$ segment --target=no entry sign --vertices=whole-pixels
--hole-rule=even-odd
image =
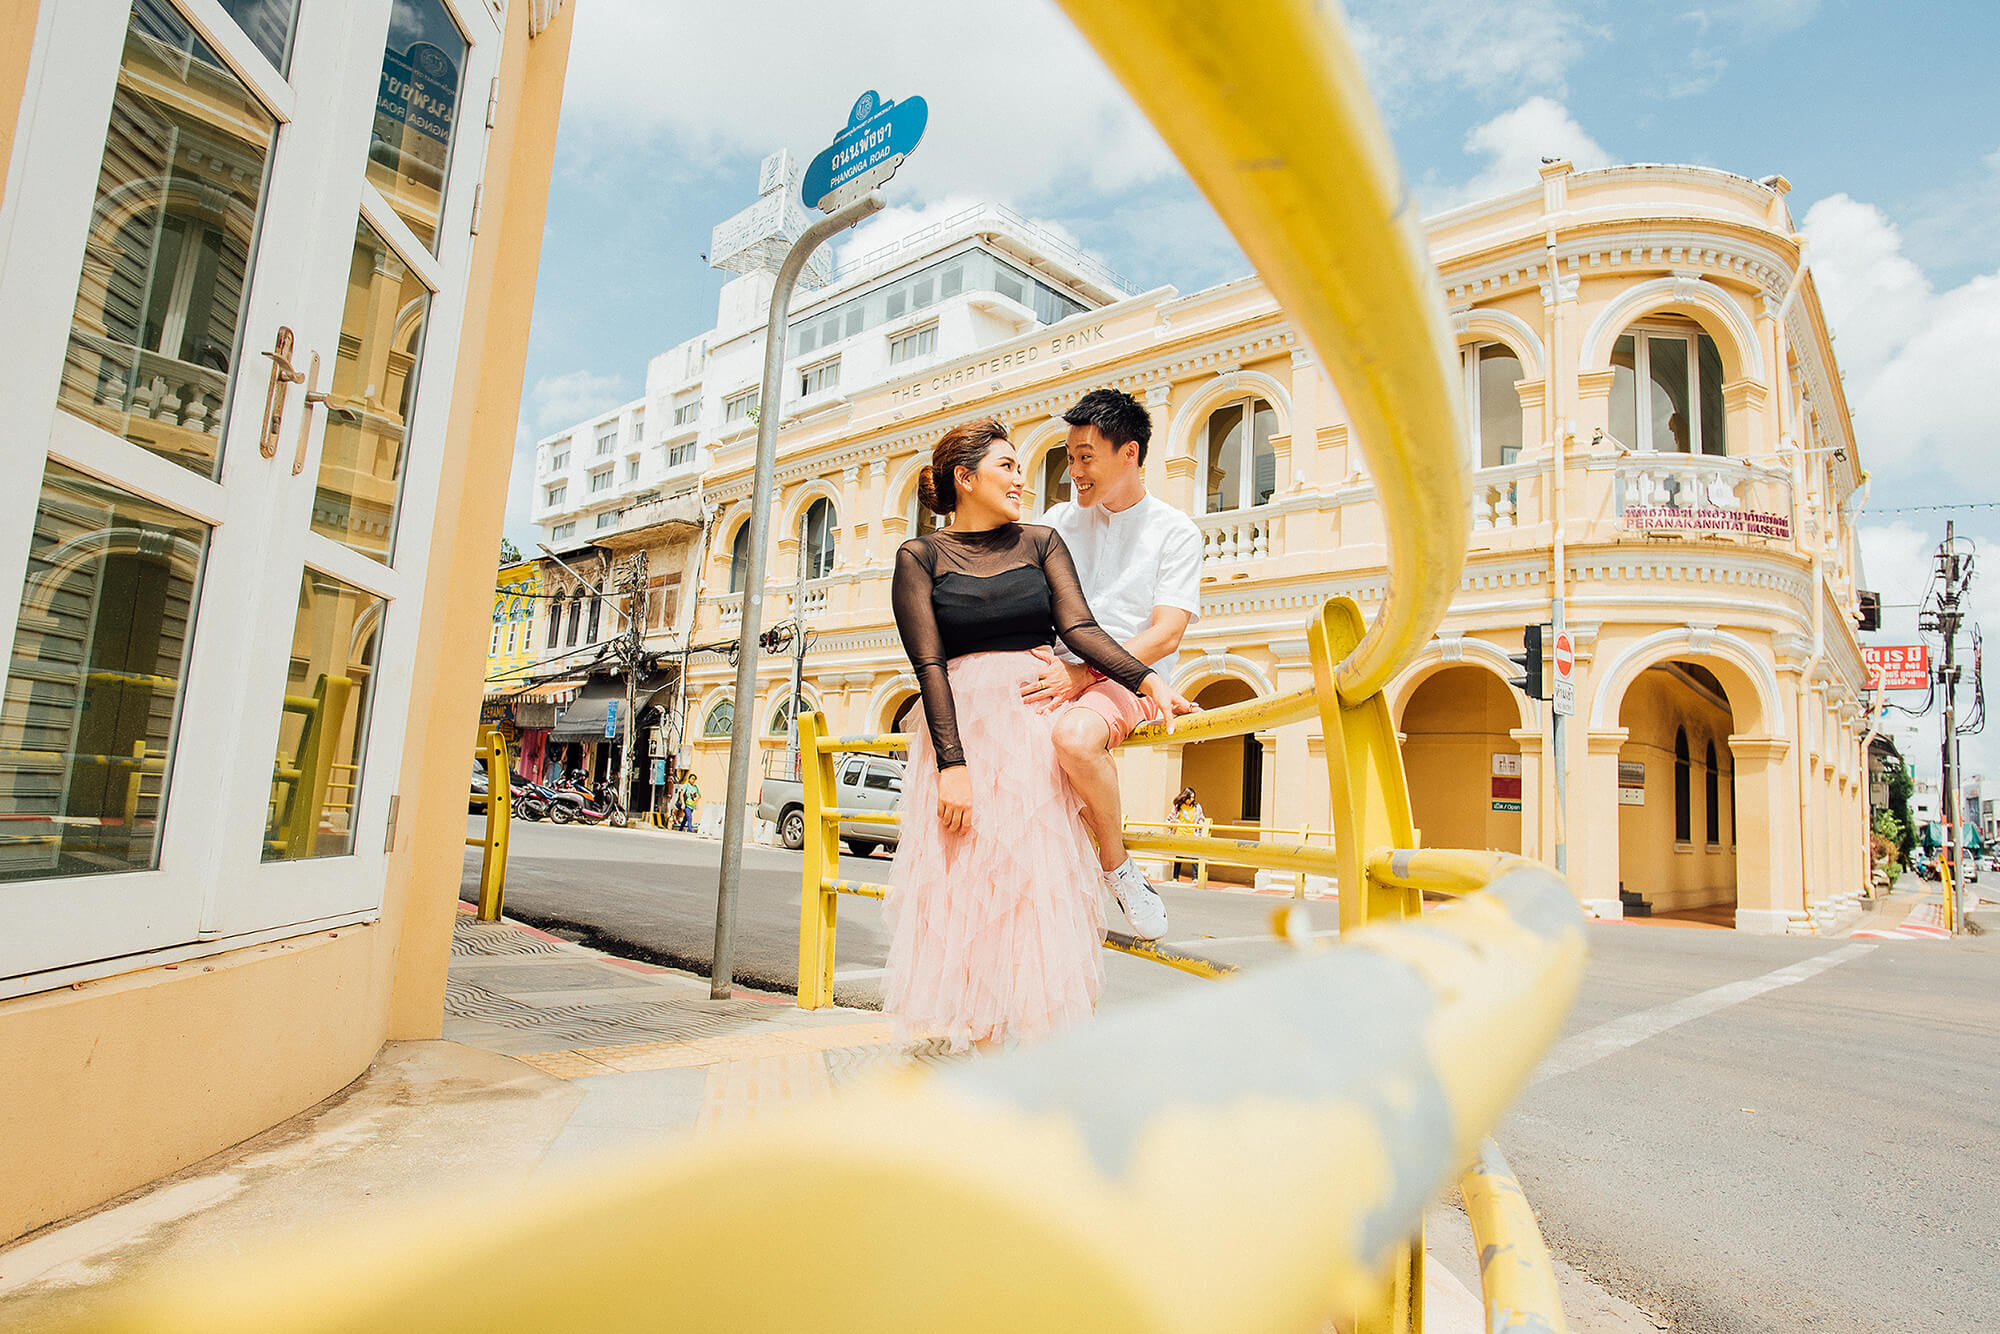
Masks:
[[[1575,657],[1572,637],[1566,629],[1555,634],[1552,658],[1554,674],[1552,697],[1553,712],[1562,716],[1571,716],[1574,712],[1574,669]]]

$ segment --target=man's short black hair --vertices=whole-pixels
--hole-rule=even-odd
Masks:
[[[1137,443],[1139,464],[1144,464],[1152,430],[1150,418],[1145,408],[1131,395],[1113,388],[1099,388],[1086,393],[1062,418],[1072,427],[1093,426],[1116,448],[1128,443]]]

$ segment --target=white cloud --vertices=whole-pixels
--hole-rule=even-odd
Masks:
[[[733,155],[759,156],[787,146],[804,161],[831,140],[859,94],[870,87],[889,99],[922,93],[931,108],[925,142],[897,178],[898,196],[928,201],[962,193],[1019,205],[1077,190],[1113,191],[1180,171],[1158,137],[1068,22],[1045,0],[1015,0],[1006,6],[929,4],[919,0],[856,0],[832,10],[817,0],[763,0],[753,6],[648,0],[597,0],[578,9],[564,113],[604,151],[615,153],[619,144],[671,135],[682,152],[707,166]]]
[[[1604,35],[1563,0],[1516,0],[1504,6],[1482,6],[1473,20],[1462,0],[1357,0],[1350,7],[1355,44],[1368,71],[1371,88],[1392,115],[1418,109],[1435,94],[1471,92],[1498,98],[1513,98],[1525,93],[1563,93],[1568,69],[1582,56],[1586,41]]]
[[[1941,498],[1954,481],[1975,484],[1980,499],[1991,496],[1992,381],[1995,352],[2000,346],[2000,273],[1987,274],[1940,293],[1905,252],[1900,231],[1877,208],[1841,194],[1816,203],[1804,218],[1815,282],[1827,319],[1838,338],[1837,350],[1864,464],[1889,483],[1918,483]]]
[[[1431,180],[1419,192],[1426,212],[1434,212],[1534,185],[1544,157],[1568,157],[1579,171],[1608,166],[1613,159],[1606,149],[1587,133],[1562,104],[1539,95],[1471,129],[1463,144],[1467,156],[1482,162],[1471,178],[1455,186],[1442,186]]]

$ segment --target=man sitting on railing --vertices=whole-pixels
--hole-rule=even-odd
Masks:
[[[1146,491],[1142,470],[1152,429],[1146,409],[1128,393],[1102,387],[1086,394],[1064,417],[1073,500],[1049,507],[1042,520],[1062,536],[1072,555],[1085,596],[1100,626],[1131,654],[1169,680],[1183,634],[1198,616],[1202,536],[1191,518]],[[1137,696],[1058,649],[1041,677],[1022,689],[1031,704],[1062,709],[1053,733],[1058,756],[1097,844],[1105,883],[1141,939],[1158,940],[1169,925],[1164,903],[1125,850],[1117,775],[1111,753],[1149,713]]]

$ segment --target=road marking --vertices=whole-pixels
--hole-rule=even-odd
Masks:
[[[1204,936],[1166,943],[1168,948],[1193,949],[1208,946],[1256,943],[1287,944],[1289,939],[1268,933],[1263,934],[1226,937],[1214,937]],[[1306,933],[1312,938],[1328,938],[1340,935],[1336,928]]]
[[[1872,945],[1849,945],[1751,979],[1730,983],[1675,1001],[1609,1021],[1559,1042],[1540,1066],[1530,1083],[1538,1083],[1572,1072],[1681,1025],[1780,988],[1799,983],[1829,969],[1861,957],[1880,947]]]

